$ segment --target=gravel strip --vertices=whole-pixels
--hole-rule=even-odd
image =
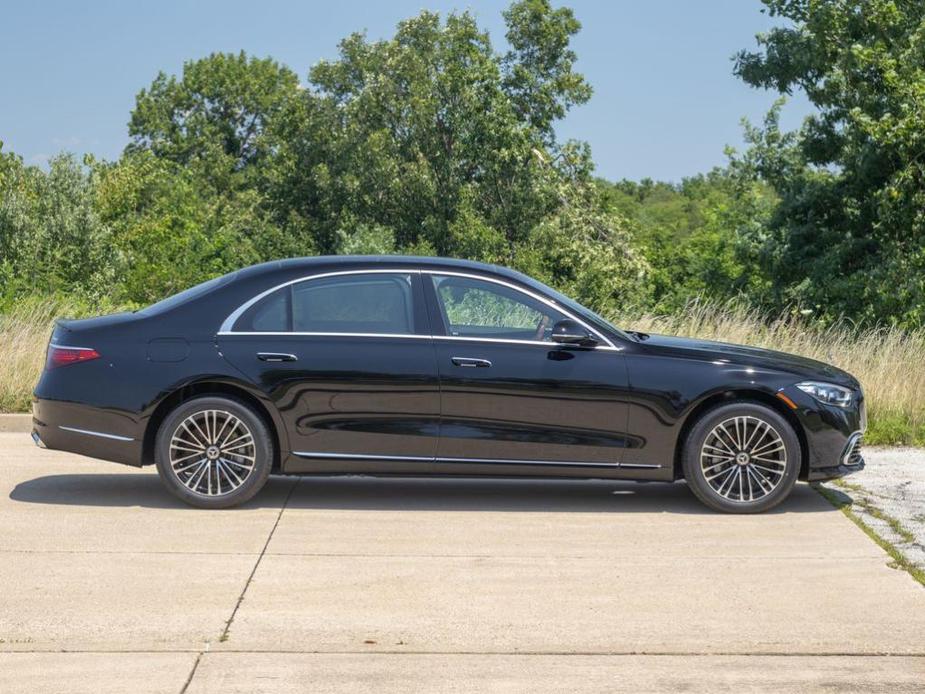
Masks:
[[[864,448],[865,470],[843,479],[825,483],[826,488],[851,499],[853,511],[878,534],[896,547],[908,561],[925,571],[925,448]]]

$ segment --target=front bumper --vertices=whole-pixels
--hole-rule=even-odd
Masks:
[[[809,481],[822,481],[842,477],[864,469],[865,463],[861,452],[862,432],[858,431],[851,436],[845,446],[837,465],[829,467],[811,467],[807,477]]]
[[[861,389],[857,389],[854,403],[845,409],[820,402],[795,387],[789,387],[781,390],[796,406],[794,413],[802,428],[805,458],[801,472],[801,480],[817,481],[839,477],[856,472],[864,468],[864,462],[861,452],[862,437],[867,424],[865,403]]]

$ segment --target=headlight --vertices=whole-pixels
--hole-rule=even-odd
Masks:
[[[852,391],[847,388],[829,383],[808,381],[796,384],[796,387],[804,392],[809,394],[822,403],[828,404],[843,408],[848,407],[852,401]]]

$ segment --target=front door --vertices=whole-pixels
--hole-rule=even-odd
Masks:
[[[287,427],[292,455],[285,468],[290,471],[342,472],[383,471],[414,472],[428,470],[437,448],[439,388],[434,350],[423,307],[420,275],[416,272],[365,272],[341,273],[292,283],[261,299],[241,315],[230,332],[218,336],[221,353],[274,401]]]
[[[425,273],[423,277],[434,327],[436,356],[441,385],[441,430],[435,470],[455,474],[532,474],[608,476],[614,474],[628,443],[627,369],[622,354],[603,340],[600,347],[590,349],[554,344],[549,337],[554,324],[569,316],[539,296],[498,280],[464,275]]]

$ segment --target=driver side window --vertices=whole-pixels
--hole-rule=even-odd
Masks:
[[[438,303],[448,336],[535,341],[549,341],[553,325],[567,316],[548,305],[507,286],[473,278],[454,276],[432,275]]]

